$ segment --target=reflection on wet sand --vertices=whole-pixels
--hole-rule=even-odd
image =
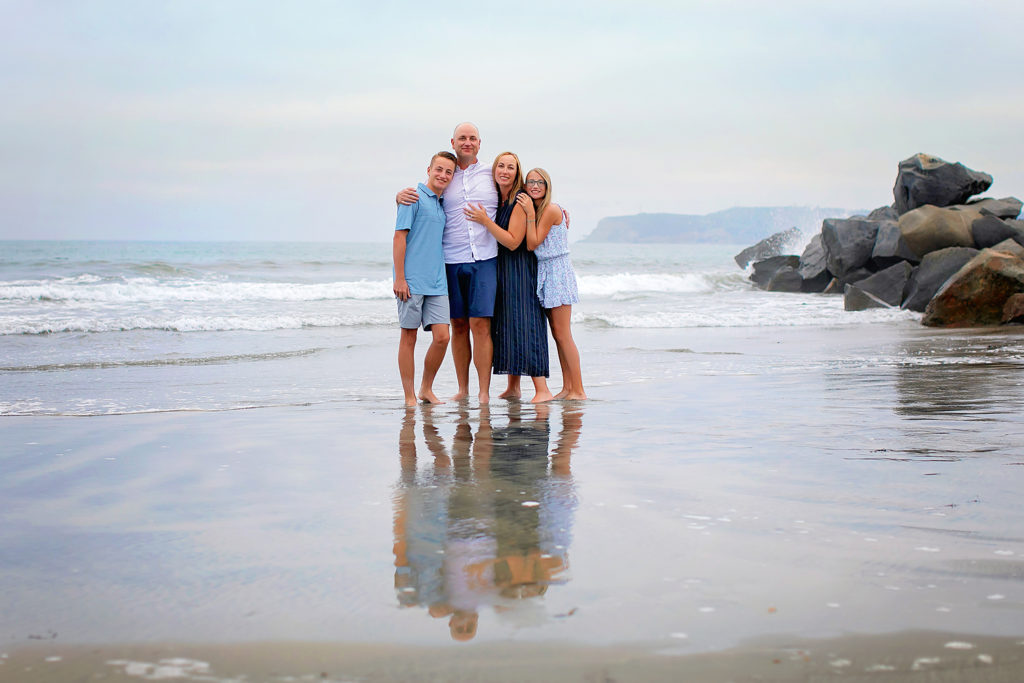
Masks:
[[[572,518],[576,505],[570,463],[582,427],[582,408],[574,406],[554,407],[561,417],[560,433],[551,445],[551,406],[540,404],[524,409],[520,403],[510,403],[507,423],[500,427],[492,426],[492,408],[481,407],[474,433],[468,409],[457,409],[455,429],[448,445],[441,432],[451,414],[428,408],[405,412],[399,434],[400,480],[394,493],[394,531],[395,587],[400,605],[424,607],[433,618],[447,618],[452,639],[464,641],[475,637],[481,609],[491,607],[501,616],[528,622],[544,616],[532,599],[543,596],[550,585],[567,581]],[[420,462],[420,454],[430,456],[429,462]],[[417,419],[422,427],[417,437]]]
[[[898,414],[909,417],[949,416],[972,420],[985,419],[992,412],[1002,413],[1008,410],[1007,399],[1015,396],[1024,353],[1020,337],[1016,335],[964,335],[937,339],[904,340],[902,355],[910,361],[900,366],[896,376],[896,386],[899,397]]]

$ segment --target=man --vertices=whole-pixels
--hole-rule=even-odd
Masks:
[[[477,163],[481,142],[477,126],[465,121],[456,127],[450,142],[458,160],[454,176],[443,195],[446,219],[443,236],[443,246],[450,306],[452,354],[459,388],[453,399],[460,400],[469,396],[469,364],[473,362],[479,378],[479,399],[481,404],[488,404],[493,350],[490,329],[497,286],[497,242],[485,227],[466,218],[463,210],[470,204],[482,204],[491,218],[495,216],[498,200],[490,165]],[[398,201],[403,204],[416,201],[411,187],[399,194]]]
[[[446,352],[449,340],[449,302],[442,243],[446,219],[440,195],[451,182],[456,168],[456,157],[447,151],[433,155],[428,170],[427,182],[418,184],[416,202],[408,205],[399,204],[393,244],[394,278],[393,290],[397,300],[399,322],[401,329],[398,359],[406,406],[415,406],[418,400],[435,404],[441,402],[433,392],[432,383]],[[432,331],[432,341],[424,359],[424,372],[418,396],[414,391],[414,354],[418,329],[421,325],[425,331]]]

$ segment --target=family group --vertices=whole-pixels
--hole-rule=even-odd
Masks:
[[[394,285],[401,334],[398,358],[406,405],[441,402],[431,388],[450,341],[458,385],[455,401],[469,396],[469,367],[472,362],[479,377],[479,403],[488,403],[491,373],[508,375],[508,385],[501,398],[514,399],[521,397],[520,378],[528,375],[534,383],[534,403],[558,399],[585,400],[579,352],[570,330],[571,306],[579,300],[575,274],[569,257],[567,212],[552,200],[552,177],[542,168],[533,168],[524,177],[519,159],[512,151],[498,154],[490,168],[478,162],[481,139],[476,125],[464,122],[455,128],[451,142],[454,153],[443,151],[432,156],[425,183],[400,191],[393,247]],[[414,389],[414,353],[418,327],[431,332],[433,338],[424,358],[422,381],[418,393]],[[554,339],[562,372],[563,388],[555,395],[549,390],[548,322]]]

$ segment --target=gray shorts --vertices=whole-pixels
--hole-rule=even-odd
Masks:
[[[428,331],[433,324],[449,324],[449,300],[447,295],[419,295],[413,294],[410,298],[404,301],[396,298],[398,310],[399,324],[402,329],[415,329],[421,326]]]

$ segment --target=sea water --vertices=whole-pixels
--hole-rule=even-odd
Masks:
[[[396,342],[390,243],[135,242],[69,242],[9,241],[0,243],[0,367],[5,387],[0,393],[0,415],[66,414],[83,415],[172,410],[214,410],[351,400],[380,400],[394,395],[395,374],[360,355]],[[731,258],[741,245],[603,244],[583,242],[571,247],[582,300],[573,310],[573,323],[585,333],[629,329],[763,328],[786,326],[833,326],[916,319],[916,314],[895,310],[844,312],[841,297],[761,292]]]

